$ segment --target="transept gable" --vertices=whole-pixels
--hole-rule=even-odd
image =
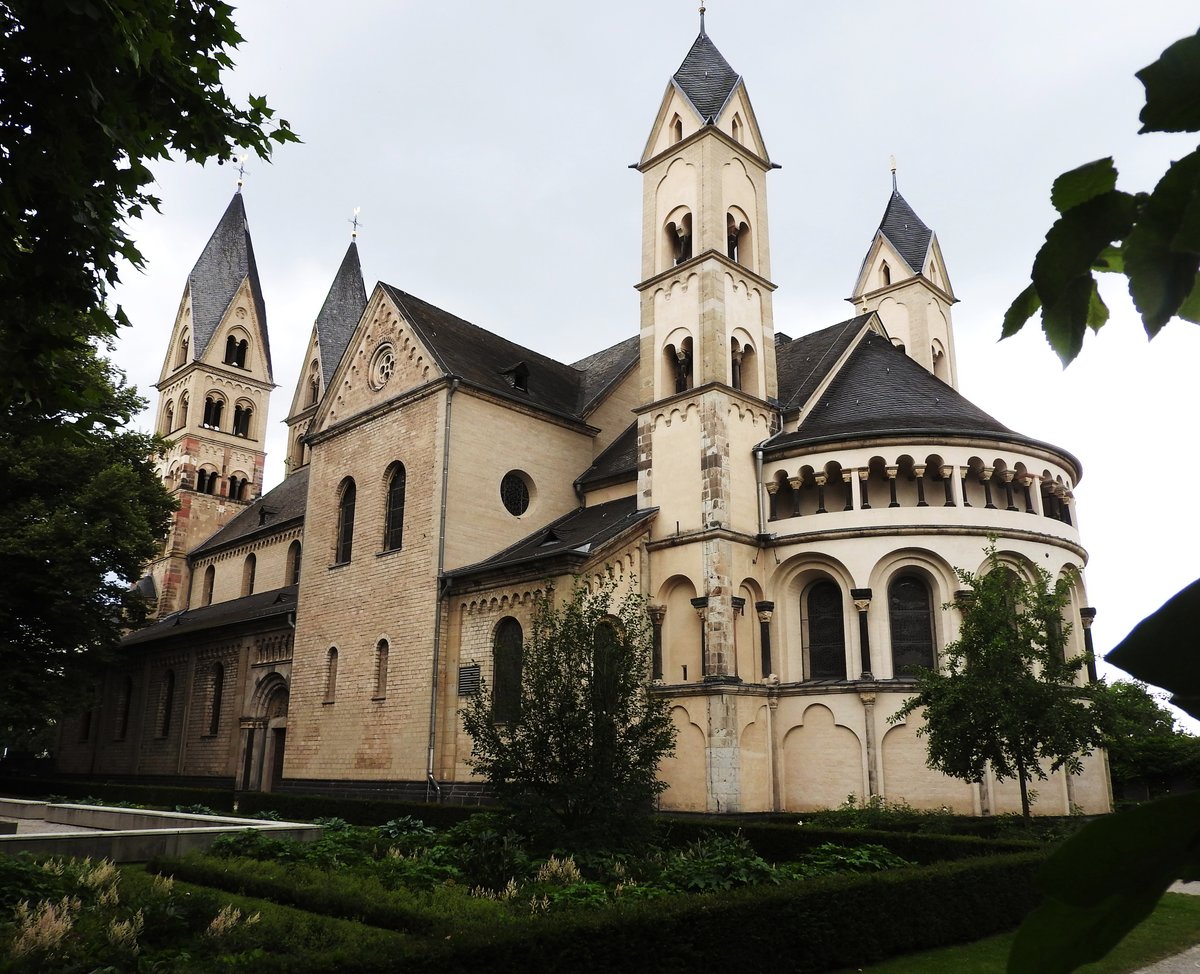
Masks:
[[[317,412],[309,426],[310,431],[320,431],[447,374],[447,370],[413,325],[411,318],[398,307],[387,286],[379,284],[368,302],[355,330],[321,397]]]
[[[775,350],[779,397],[785,409],[802,409],[838,370],[856,341],[866,330],[884,331],[877,314],[869,312],[794,339],[778,342]]]
[[[195,349],[196,361],[206,366],[245,372],[247,377],[268,383],[272,381],[269,349],[266,344],[266,333],[259,319],[259,312],[250,282],[247,278],[240,284],[231,297],[227,308],[217,323],[205,347]]]

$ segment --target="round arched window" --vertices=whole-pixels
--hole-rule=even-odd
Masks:
[[[507,511],[514,516],[520,516],[528,509],[530,502],[530,492],[528,483],[523,475],[515,471],[511,471],[502,478],[500,489],[501,499]]]

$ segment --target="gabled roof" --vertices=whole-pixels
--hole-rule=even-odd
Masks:
[[[786,409],[802,407],[843,354],[871,317],[872,313],[866,313],[786,342],[777,344],[776,353],[779,399]]]
[[[580,414],[585,414],[594,402],[637,363],[640,355],[640,337],[636,335],[575,362],[571,367],[582,373],[582,384],[579,405]]]
[[[219,530],[189,553],[189,559],[208,553],[216,549],[273,533],[288,523],[302,519],[306,510],[309,469],[306,465],[260,497]]]
[[[531,566],[544,561],[569,556],[584,560],[627,530],[647,520],[657,512],[657,508],[638,509],[636,497],[627,497],[591,507],[577,509],[485,560],[447,573],[452,578],[463,578],[517,565]]]
[[[923,267],[933,235],[932,231],[923,223],[897,189],[893,189],[879,228],[915,274],[919,274]]]
[[[638,360],[639,338],[628,339],[581,360],[572,367],[486,330],[392,286],[381,282],[381,286],[407,319],[444,374],[453,375],[514,401],[527,403],[573,419],[582,419],[588,407],[609,388]]]
[[[194,340],[192,345],[194,358],[198,359],[203,355],[243,280],[248,279],[263,340],[263,350],[269,375],[271,371],[270,348],[267,339],[267,318],[242,196],[239,190],[233,197],[188,277],[191,300]]]
[[[121,641],[121,645],[126,647],[218,628],[284,616],[296,610],[298,586],[289,586],[284,588],[258,593],[238,599],[172,613],[126,635]]]
[[[611,443],[596,457],[593,463],[575,482],[577,486],[584,488],[606,482],[636,479],[637,471],[637,424],[636,419]]]
[[[740,76],[728,63],[702,28],[700,33],[672,79],[691,103],[705,124],[714,122],[736,86]]]
[[[988,435],[1025,440],[942,382],[879,333],[870,330],[862,334],[845,363],[796,431],[779,433],[766,444],[767,449],[814,441],[860,436],[905,435]]]
[[[319,346],[324,385],[328,386],[367,304],[367,297],[356,242],[351,241],[316,320],[315,328]]]

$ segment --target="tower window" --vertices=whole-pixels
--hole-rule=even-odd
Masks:
[[[729,259],[747,267],[751,267],[750,240],[750,230],[748,222],[739,215],[731,211],[727,216],[727,255]]]
[[[733,139],[740,143],[743,141],[743,127],[739,115],[735,114],[732,120],[731,126]]]
[[[186,426],[188,421],[189,398],[187,393],[181,394],[179,413],[179,426]]]
[[[239,340],[231,334],[227,339],[224,359],[224,363],[240,368],[245,368],[248,349],[248,343],[245,339]]]
[[[204,415],[202,425],[207,428],[220,430],[220,427],[224,405],[224,399],[217,395],[210,395],[205,398]]]
[[[681,118],[676,114],[670,123],[671,141],[674,144],[681,142],[683,138],[683,127]]]
[[[248,438],[250,434],[250,426],[253,410],[249,404],[239,404],[235,405],[232,430],[233,434],[241,437]]]
[[[338,651],[336,647],[330,647],[327,653],[326,680],[324,702],[330,704],[335,703],[338,665]]]
[[[403,464],[396,462],[387,483],[387,503],[384,536],[384,550],[391,551],[402,548],[406,482],[406,473]]]
[[[669,374],[673,379],[675,393],[684,392],[693,387],[693,368],[692,341],[690,337],[682,339],[678,347],[670,343],[664,349],[664,355]]]
[[[163,427],[161,433],[168,434],[174,430],[174,408],[173,401],[168,400],[165,406],[164,410]]]
[[[339,564],[351,562],[356,498],[356,489],[354,481],[348,478],[343,484],[339,501],[337,533],[336,539],[335,562]]]
[[[315,363],[314,363],[309,380],[309,396],[308,405],[317,405],[320,395],[320,384]]]
[[[180,368],[187,362],[189,349],[189,336],[185,333],[180,340],[175,367]]]
[[[691,259],[693,254],[692,219],[691,214],[685,212],[668,222],[665,229],[667,250],[671,257],[673,265],[678,265]]]
[[[890,268],[888,264],[885,262],[881,264],[880,273],[881,282],[882,286],[886,286],[890,285],[892,281]]]
[[[387,682],[388,678],[389,644],[386,639],[380,639],[376,647],[374,699],[382,699],[386,697]]]

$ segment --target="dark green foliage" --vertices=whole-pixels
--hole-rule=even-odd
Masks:
[[[988,570],[980,575],[958,569],[957,575],[970,594],[959,605],[962,617],[958,640],[945,647],[943,668],[919,672],[917,691],[888,721],[894,724],[919,711],[926,722],[917,731],[926,738],[928,767],[967,782],[980,782],[988,769],[998,779],[1015,778],[1020,785],[1023,816],[1030,819],[1029,781],[1047,777],[1047,768],[1077,775],[1082,769],[1081,758],[1103,742],[1104,697],[1077,683],[1086,657],[1065,655],[1070,626],[1062,620],[1073,580],[1066,573],[1054,582],[1040,566],[1030,566],[1030,574],[1023,577],[1000,561],[993,542],[987,550]]]
[[[799,858],[795,865],[795,871],[799,876],[810,877],[848,872],[862,873],[875,872],[912,865],[909,861],[897,855],[881,845],[869,844],[846,846],[833,843],[824,843]]]
[[[1144,784],[1147,794],[1164,794],[1177,785],[1200,785],[1200,737],[1178,730],[1175,715],[1153,696],[1144,683],[1118,680],[1105,688],[1108,721],[1105,744],[1114,788],[1119,790],[1133,783]]]
[[[174,807],[174,812],[195,815],[201,815],[214,816],[224,814],[215,810],[204,804],[195,803],[191,804],[181,804]]]
[[[1148,335],[1152,338],[1173,316],[1200,322],[1200,153],[1194,152],[1171,164],[1151,193],[1130,194],[1116,189],[1117,171],[1111,158],[1101,159],[1064,174],[1055,181],[1050,199],[1060,215],[1034,260],[1031,285],[1016,298],[1004,318],[1002,337],[1013,335],[1040,309],[1045,336],[1066,365],[1080,353],[1086,328],[1100,329],[1110,316],[1098,292],[1095,272],[1123,273]],[[1147,92],[1140,132],[1200,130],[1200,34],[1179,41],[1164,51],[1159,60],[1137,73]]]
[[[270,810],[280,813],[285,821],[310,821],[318,817],[339,816],[358,825],[378,826],[405,816],[412,816],[435,828],[449,828],[480,812],[480,806],[418,803],[381,799],[361,799],[277,793],[238,793],[239,814],[248,814],[255,811]]]
[[[651,634],[644,600],[631,595],[614,602],[612,579],[593,594],[578,580],[561,605],[552,590],[538,595],[522,652],[520,698],[515,719],[496,723],[491,689],[484,682],[460,715],[472,740],[472,764],[528,832],[549,848],[559,845],[613,847],[636,840],[649,824],[653,801],[666,786],[656,778],[659,761],[673,752],[675,731],[664,699],[649,692]]]
[[[444,837],[445,844],[454,851],[454,860],[468,885],[500,890],[511,878],[520,881],[527,877],[532,867],[532,861],[527,850],[528,839],[514,829],[506,817],[495,813],[484,813],[473,817],[449,830]]]
[[[108,804],[117,807],[147,807],[172,808],[178,805],[204,805],[215,810],[219,814],[232,814],[234,797],[233,789],[203,789],[164,785],[134,784],[93,779],[66,779],[2,777],[0,781],[4,793],[13,796],[90,804]]]
[[[668,858],[656,880],[656,884],[670,890],[708,893],[725,891],[743,886],[756,885],[776,885],[791,875],[780,873],[756,853],[747,839],[739,831],[731,834],[710,833]]]

